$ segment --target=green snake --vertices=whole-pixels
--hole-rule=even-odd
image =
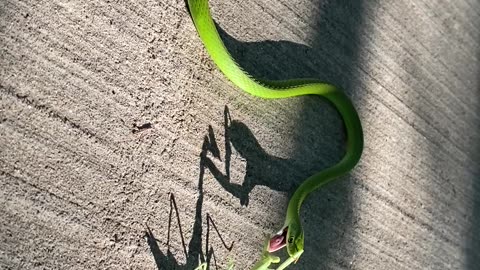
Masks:
[[[346,153],[340,162],[329,168],[314,174],[305,180],[297,189],[289,201],[284,226],[280,232],[272,237],[267,248],[268,252],[273,252],[286,246],[289,257],[278,269],[283,269],[292,262],[296,262],[304,251],[304,233],[300,219],[300,208],[303,202],[311,192],[352,170],[359,160],[363,149],[363,133],[359,117],[351,101],[341,90],[333,85],[310,79],[299,79],[282,81],[264,82],[253,78],[239,67],[227,50],[216,28],[209,9],[208,0],[186,0],[189,11],[201,40],[212,59],[225,76],[237,86],[251,95],[267,99],[273,99],[286,98],[307,95],[317,95],[325,98],[333,104],[342,116],[347,134],[347,142]],[[272,257],[266,256],[268,262],[278,262]],[[268,269],[267,266],[259,266],[255,269]]]

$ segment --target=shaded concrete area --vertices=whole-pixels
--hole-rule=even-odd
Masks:
[[[475,269],[479,266],[478,261],[480,260],[480,256],[478,250],[480,250],[480,242],[476,236],[480,234],[480,185],[478,184],[480,171],[480,166],[477,165],[475,169],[476,170],[471,180],[472,182],[476,183],[471,192],[474,200],[473,212],[471,216],[470,225],[468,229],[469,234],[466,245],[464,250],[467,262],[466,261],[467,269]],[[478,153],[480,153],[480,141],[477,141],[476,146],[474,146],[475,151],[473,151],[472,158],[478,158]],[[477,93],[480,93],[480,75],[477,78]],[[480,133],[480,122],[477,122],[477,133]],[[477,59],[480,59],[480,48],[477,52]],[[480,115],[480,108],[477,106],[477,115]],[[477,27],[480,27],[480,22],[477,22]],[[477,71],[477,74],[480,74],[480,67]],[[476,99],[480,101],[480,97],[478,95]],[[476,152],[477,157],[473,156]],[[480,43],[480,37],[477,37]]]
[[[307,97],[285,100],[259,100],[240,91],[217,71],[198,38],[182,1],[60,1],[36,2],[9,0],[0,3],[0,216],[0,269],[110,268],[133,269],[192,269],[200,261],[208,261],[213,269],[223,269],[231,259],[239,269],[248,269],[258,257],[265,236],[281,228],[289,196],[306,177],[337,162],[343,156],[345,136],[340,117],[330,104],[319,98]],[[361,162],[351,174],[312,194],[301,208],[306,237],[306,252],[294,269],[477,269],[480,264],[480,162],[480,4],[476,1],[346,1],[304,0],[282,1],[252,0],[232,2],[211,0],[213,13],[227,47],[243,68],[256,77],[269,80],[305,77],[317,78],[341,86],[353,100],[361,116],[365,134],[365,151]]]

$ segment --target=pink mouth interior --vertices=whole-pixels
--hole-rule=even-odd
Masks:
[[[272,253],[273,252],[277,251],[286,246],[286,240],[288,227],[287,226],[284,230],[275,235],[271,238],[269,243],[268,252]]]

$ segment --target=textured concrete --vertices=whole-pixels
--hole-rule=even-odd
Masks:
[[[41,1],[1,0],[0,11],[0,269],[192,269],[201,256],[220,269],[233,259],[239,269],[248,269],[257,258],[265,235],[280,229],[289,195],[309,175],[338,161],[343,155],[345,138],[341,120],[332,105],[316,97],[268,101],[253,98],[234,87],[213,65],[199,40],[182,0],[140,1],[97,1],[63,0]],[[211,6],[225,42],[238,62],[255,77],[272,79],[314,77],[342,86],[358,108],[365,131],[365,150],[361,162],[351,174],[312,194],[301,209],[306,235],[306,252],[294,269],[480,269],[480,2],[476,0],[431,0],[389,1],[261,0],[227,1],[212,0]]]

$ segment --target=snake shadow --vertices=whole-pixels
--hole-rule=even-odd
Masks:
[[[221,36],[228,50],[240,66],[255,78],[270,80],[302,78],[316,78],[342,87],[347,93],[358,98],[362,92],[358,85],[358,54],[361,44],[359,30],[362,24],[363,1],[355,1],[341,0],[337,1],[311,0],[309,4],[315,7],[317,14],[311,24],[314,30],[309,38],[309,46],[288,41],[274,41],[244,42],[237,40],[217,25]],[[229,192],[238,198],[242,204],[248,205],[249,194],[256,185],[263,185],[275,190],[285,192],[291,195],[301,182],[314,173],[335,164],[343,157],[345,150],[345,133],[341,117],[330,103],[320,97],[301,97],[303,105],[298,111],[295,127],[291,141],[295,146],[294,151],[287,160],[269,155],[260,145],[246,125],[238,121],[228,119],[228,107],[225,114],[226,138],[231,144],[247,161],[246,175],[242,184],[234,184],[229,181],[229,160],[225,159],[226,169],[224,175],[211,164],[207,165],[221,185]],[[356,180],[351,176],[346,176],[311,194],[302,207],[301,215],[306,237],[305,252],[302,259],[292,268],[297,269],[324,269],[338,266],[349,268],[354,261],[355,247],[353,229],[358,218],[355,214],[355,204],[352,186]],[[282,219],[277,226],[284,224]],[[361,111],[361,107],[357,105],[357,110]],[[232,151],[226,147],[226,152]]]

